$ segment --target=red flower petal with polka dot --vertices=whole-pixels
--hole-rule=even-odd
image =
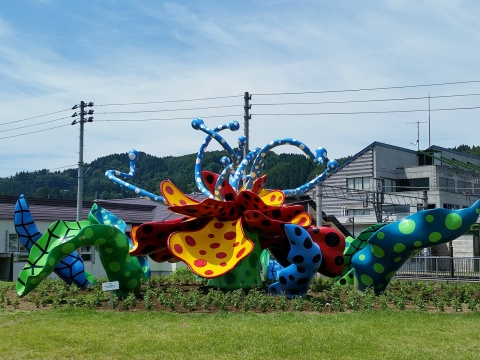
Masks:
[[[207,188],[216,198],[219,193],[219,189],[216,189],[215,186],[219,176],[218,174],[207,171],[202,171],[203,179],[204,179],[204,183]],[[226,201],[235,201],[237,195],[235,191],[231,185],[227,181],[223,181],[221,188],[221,192],[222,198]]]
[[[242,213],[248,210],[254,210],[264,212],[268,211],[272,211],[279,208],[276,206],[272,206],[265,204],[263,200],[256,194],[250,191],[246,190],[239,193],[237,197],[237,203],[239,211]]]
[[[234,220],[239,218],[240,216],[235,202],[225,201],[221,201],[210,199],[206,199],[200,203],[192,205],[178,206],[172,206],[168,208],[171,211],[180,214],[200,218],[216,218],[228,220]]]
[[[255,180],[251,191],[257,194],[258,194],[264,189],[268,175],[266,174],[260,177]]]
[[[288,223],[297,224],[304,227],[308,227],[311,223],[311,218],[309,214],[305,212],[300,213],[288,222],[276,220],[267,216],[261,212],[257,211],[250,211],[245,211],[243,218],[243,222],[246,228],[247,229],[253,232],[261,234],[260,236],[266,238],[276,237],[285,234],[284,226]]]
[[[167,247],[167,241],[169,236],[176,231],[189,231],[201,229],[208,223],[209,219],[183,217],[185,218],[181,218],[159,222],[148,222],[133,228],[130,235],[132,240],[133,245],[130,250],[130,254],[135,256],[151,254]]]
[[[326,276],[333,277],[341,275],[344,268],[344,261],[345,239],[344,235],[338,230],[328,227],[323,226],[321,227],[311,227],[307,229],[313,241],[319,245],[322,255],[322,262],[318,272]]]
[[[179,232],[172,234],[168,240],[168,247],[173,254],[187,264],[194,273],[205,278],[213,278],[221,276],[234,268],[238,263],[252,252],[254,244],[251,240],[247,238],[243,231],[241,221],[220,221],[213,219],[201,230],[189,232]]]

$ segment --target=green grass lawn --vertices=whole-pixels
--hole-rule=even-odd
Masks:
[[[236,313],[184,314],[148,311],[99,311],[83,309],[56,309],[44,311],[12,311],[0,310],[0,359],[243,359],[480,359],[480,312],[462,313],[431,313],[415,311],[362,311],[350,313],[320,313],[278,312],[265,314],[253,313]]]

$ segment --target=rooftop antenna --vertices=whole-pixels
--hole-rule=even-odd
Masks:
[[[410,144],[414,145],[417,145],[417,151],[421,150],[420,149],[419,132],[419,127],[420,123],[427,123],[425,122],[418,121],[414,122],[408,122],[408,124],[412,124],[416,125],[417,129],[417,137],[415,142]]]

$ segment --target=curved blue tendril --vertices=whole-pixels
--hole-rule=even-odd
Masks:
[[[191,124],[194,129],[203,131],[208,134],[201,146],[197,155],[195,167],[195,181],[199,190],[207,197],[213,199],[214,197],[204,184],[202,176],[202,162],[206,149],[212,138],[218,141],[229,154],[232,160],[236,164],[239,160],[234,151],[218,133],[218,132],[229,128],[232,131],[237,131],[241,125],[236,121],[232,121],[227,124],[220,125],[213,129],[213,130],[206,127],[203,120],[198,118],[193,119]]]
[[[327,177],[334,173],[338,167],[338,163],[336,160],[332,160],[327,163],[327,168],[318,176],[314,179],[307,183],[295,189],[282,190],[286,196],[294,195],[298,195],[302,194],[311,189],[315,186],[320,182],[324,181]]]
[[[139,152],[134,149],[128,150],[128,154],[130,161],[130,173],[125,173],[115,170],[107,170],[104,175],[111,181],[123,188],[136,193],[137,194],[148,198],[151,200],[159,202],[166,202],[163,196],[151,193],[145,190],[135,186],[131,184],[126,181],[119,179],[122,178],[128,180],[132,179],[135,173],[135,168],[136,162],[139,156]]]
[[[317,148],[315,154],[302,142],[292,138],[285,138],[281,139],[277,139],[272,141],[263,147],[260,152],[255,159],[252,166],[252,170],[250,174],[250,178],[247,184],[246,188],[250,190],[252,189],[254,180],[259,177],[262,171],[266,155],[268,151],[276,147],[283,145],[290,145],[298,147],[301,150],[307,155],[307,158],[311,159],[315,163],[322,164],[327,154],[326,150],[323,148]]]
[[[234,164],[230,162],[224,169],[217,179],[214,192],[215,192],[215,198],[218,200],[223,201],[225,200],[221,192],[222,185],[224,181],[232,169]]]
[[[248,165],[259,153],[261,149],[260,148],[256,148],[255,150],[250,151],[240,163],[240,164],[237,168],[230,183],[236,192],[238,193],[238,188],[240,180],[241,180],[245,173],[245,170]],[[248,179],[250,178],[249,176]]]

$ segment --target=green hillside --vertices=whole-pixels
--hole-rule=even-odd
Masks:
[[[135,176],[131,183],[153,193],[159,193],[159,185],[161,181],[168,179],[174,183],[182,190],[187,193],[198,191],[194,181],[194,169],[196,154],[177,156],[158,157],[141,152],[137,163]],[[28,197],[67,199],[76,199],[77,168],[60,171],[41,170],[32,172],[21,172],[7,178],[0,178],[0,195],[11,195],[16,196],[23,194]],[[303,184],[312,179],[326,167],[316,166],[304,156],[299,154],[276,154],[271,152],[267,154],[264,170],[268,175],[267,187],[271,188],[280,189],[294,188]],[[105,171],[113,169],[129,173],[129,160],[127,154],[114,154],[99,158],[84,166],[84,196],[85,200],[131,197],[135,195],[115,185],[105,178]],[[220,164],[220,158],[227,154],[221,151],[213,151],[205,154],[203,169],[218,173],[224,168]],[[339,163],[343,163],[346,159],[339,159]]]

